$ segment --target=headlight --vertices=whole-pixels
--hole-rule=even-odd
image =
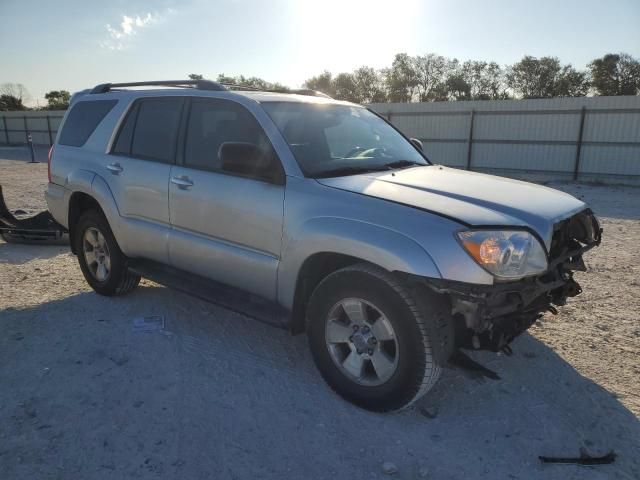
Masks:
[[[495,231],[477,230],[458,232],[458,236],[464,248],[478,264],[500,279],[516,279],[544,272],[547,268],[546,254],[540,243],[533,235],[526,231]]]

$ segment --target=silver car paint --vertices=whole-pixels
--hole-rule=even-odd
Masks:
[[[533,228],[549,247],[552,235],[552,226],[559,220],[586,208],[586,204],[568,194],[543,186],[516,180],[435,165],[422,167],[409,168],[391,173],[386,172],[320,180],[322,184],[425,209],[460,220],[470,225],[482,226],[491,225],[514,225]]]
[[[81,96],[78,101],[118,98],[119,102],[80,149],[56,144],[52,164],[52,179],[46,197],[53,216],[66,227],[71,193],[82,192],[93,196],[102,207],[123,252],[129,256],[155,259],[279,301],[284,307],[291,308],[300,269],[313,254],[331,252],[354,256],[394,271],[477,284],[492,285],[494,278],[471,259],[455,240],[455,233],[467,225],[506,227],[514,226],[532,228],[548,244],[554,223],[586,206],[571,196],[547,188],[506,179],[436,166],[404,169],[395,172],[317,180],[304,177],[282,135],[259,103],[267,100],[346,104],[321,98],[292,95],[214,92],[195,90],[145,90]],[[195,96],[227,99],[242,104],[255,116],[274,146],[286,173],[286,185],[280,186],[230,176],[116,156],[108,154],[118,126],[134,99],[159,96]],[[170,183],[170,177],[188,175],[194,182],[194,188],[183,190]],[[115,176],[106,166],[119,161],[123,171]]]

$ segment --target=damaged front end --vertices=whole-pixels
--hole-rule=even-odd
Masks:
[[[586,271],[582,256],[585,252],[600,244],[602,231],[593,213],[587,209],[555,225],[551,246],[548,256],[548,268],[543,274],[515,281],[495,283],[494,285],[474,285],[465,283],[433,279],[425,280],[431,289],[450,296],[455,332],[455,343],[457,347],[476,350],[509,351],[509,343],[517,336],[525,331],[547,311],[557,314],[555,307],[565,305],[568,297],[573,297],[581,293],[581,286],[573,279],[573,271]]]

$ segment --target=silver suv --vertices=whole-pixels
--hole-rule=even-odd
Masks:
[[[294,333],[307,332],[314,360],[323,377],[338,394],[364,408],[381,411],[405,408],[429,390],[439,378],[442,367],[458,349],[509,350],[509,343],[542,315],[581,291],[571,272],[584,269],[582,254],[600,242],[601,228],[586,204],[567,194],[538,185],[435,165],[426,158],[419,141],[405,136],[373,111],[311,91],[286,92],[249,91],[208,81],[173,81],[99,85],[74,96],[50,155],[47,201],[54,218],[69,230],[72,246],[88,284],[100,295],[117,295],[131,292],[143,276],[290,329]]]

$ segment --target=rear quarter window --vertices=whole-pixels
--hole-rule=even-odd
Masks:
[[[116,104],[118,100],[96,100],[94,101],[84,101],[76,103],[71,109],[63,126],[58,143],[64,145],[78,147],[83,146],[99,124],[109,112]]]

